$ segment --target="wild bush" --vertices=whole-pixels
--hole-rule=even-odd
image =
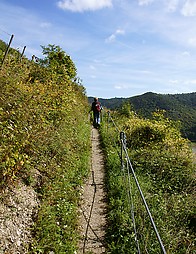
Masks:
[[[31,247],[31,253],[45,253],[51,251],[58,253],[75,253],[77,242],[77,206],[79,198],[79,188],[88,172],[89,167],[90,145],[90,126],[88,120],[88,103],[84,88],[81,84],[77,84],[68,74],[64,75],[58,73],[51,67],[43,66],[38,63],[24,59],[21,62],[9,55],[0,74],[0,91],[1,95],[0,104],[1,147],[0,180],[1,189],[10,184],[16,184],[19,179],[32,186],[35,190],[40,198],[41,204],[35,223],[34,234],[34,242]]]
[[[142,170],[144,173],[154,175],[156,178],[157,183],[156,184],[159,188],[163,187],[165,191],[183,191],[191,185],[193,180],[193,155],[189,145],[189,142],[181,136],[179,129],[177,128],[178,124],[170,120],[160,116],[158,119],[151,120],[135,118],[129,119],[123,127],[127,135],[127,146],[130,150],[131,156],[138,170]]]
[[[153,230],[134,180],[130,173],[131,185],[131,191],[127,183],[129,178],[122,166],[120,161],[121,155],[121,149],[118,145],[119,133],[116,135],[118,125],[118,130],[125,132],[128,151],[134,170],[161,237],[167,253],[177,254],[182,253],[193,253],[195,243],[194,226],[195,217],[194,188],[195,184],[194,175],[195,174],[192,153],[190,149],[189,141],[181,137],[179,129],[179,123],[171,121],[163,116],[162,112],[156,112],[153,120],[138,118],[134,113],[127,118],[115,112],[112,116],[115,121],[116,126],[112,126],[112,122],[107,120],[101,129],[101,133],[106,156],[108,196],[109,205],[108,218],[109,224],[107,234],[107,241],[111,253],[119,253],[122,248],[122,253],[137,253],[133,224],[131,220],[132,216],[130,201],[130,194],[134,204],[135,221],[137,230],[137,237],[140,247],[141,253],[160,253],[161,251],[155,234]],[[128,196],[129,190],[131,192]]]

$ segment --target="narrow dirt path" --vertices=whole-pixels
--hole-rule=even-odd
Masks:
[[[85,185],[82,199],[80,220],[81,240],[79,246],[79,254],[84,253],[95,253],[97,254],[106,253],[104,237],[105,236],[106,220],[106,194],[104,188],[104,159],[103,154],[100,148],[100,143],[98,130],[92,127],[92,136],[91,134],[92,147],[91,170],[89,178]]]

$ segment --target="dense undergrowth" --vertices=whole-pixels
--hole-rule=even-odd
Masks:
[[[189,254],[194,253],[195,247],[195,193],[194,166],[192,153],[188,141],[182,138],[178,127],[178,123],[171,121],[164,117],[161,112],[155,113],[153,120],[141,119],[136,116],[133,112],[129,112],[126,107],[120,113],[113,113],[112,115],[115,125],[106,119],[102,124],[101,133],[103,145],[106,157],[107,175],[106,179],[108,188],[108,223],[107,240],[109,249],[109,253],[138,253],[138,247],[135,240],[135,236],[137,235],[140,250],[141,253],[162,253],[161,249],[148,217],[134,180],[131,173],[130,181],[125,169],[126,167],[126,160],[125,160],[123,169],[121,163],[121,150],[119,142],[119,130],[125,132],[128,152],[134,170],[151,212],[167,253],[176,254]],[[135,220],[137,234],[134,233],[133,222],[132,223],[133,213]]]
[[[20,61],[13,54],[8,57],[0,73],[0,92],[1,96],[0,103],[1,152],[0,173],[0,185],[2,189],[9,185],[16,185],[19,180],[32,187],[38,194],[40,201],[40,207],[35,222],[35,226],[33,230],[34,241],[29,248],[29,253],[74,253],[77,247],[77,209],[80,193],[79,189],[88,173],[89,166],[90,146],[90,125],[88,119],[88,104],[85,92],[84,87],[75,81],[76,69],[70,58],[59,47],[51,46],[44,48],[44,52],[46,59],[38,63],[24,59]]]

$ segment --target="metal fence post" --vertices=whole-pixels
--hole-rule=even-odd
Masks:
[[[123,156],[123,148],[125,133],[124,132],[120,132],[121,147],[121,169],[123,170],[124,169]]]
[[[26,46],[24,46],[23,50],[20,57],[20,61],[21,61],[23,56],[26,49]]]
[[[110,115],[110,112],[109,111],[107,112],[108,116],[107,127],[107,132],[109,128]]]
[[[4,59],[3,57],[1,68],[2,68],[4,63],[9,50],[11,44],[13,39],[14,35],[12,34],[8,45],[6,51],[4,55]]]

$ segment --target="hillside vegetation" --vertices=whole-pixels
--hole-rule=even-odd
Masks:
[[[77,246],[77,210],[80,191],[79,188],[82,185],[84,177],[87,176],[89,168],[90,144],[90,125],[88,119],[88,103],[84,88],[78,81],[76,68],[70,57],[58,46],[52,45],[43,48],[43,54],[46,58],[40,59],[36,63],[25,58],[20,61],[18,58],[18,51],[11,50],[0,72],[0,126],[1,130],[0,171],[0,180],[1,194],[7,186],[16,186],[20,181],[34,189],[40,201],[40,209],[36,212],[35,223],[32,234],[34,239],[30,246],[23,242],[25,250],[21,253],[50,253],[74,253]],[[3,195],[0,200],[3,202]]]
[[[110,109],[114,110],[121,108],[122,104],[126,102],[130,103],[130,107],[139,115],[143,117],[152,119],[152,115],[154,111],[161,110],[165,110],[165,116],[172,120],[179,120],[181,123],[181,132],[184,137],[188,138],[194,142],[196,139],[196,92],[192,93],[182,94],[158,94],[150,92],[142,95],[130,97],[131,98],[121,98],[103,99],[99,99],[102,104],[106,107]],[[92,101],[92,98],[89,98],[89,101]]]
[[[0,126],[1,130],[0,167],[0,189],[1,195],[0,204],[5,201],[3,194],[6,188],[16,187],[21,183],[34,190],[40,203],[39,209],[34,212],[34,225],[29,225],[32,238],[31,242],[20,243],[20,249],[15,249],[15,253],[51,253],[59,254],[68,253],[73,254],[77,252],[78,238],[78,215],[77,211],[81,193],[81,187],[89,172],[90,150],[90,125],[88,117],[89,106],[84,87],[80,84],[80,80],[77,76],[77,70],[71,58],[57,45],[42,46],[44,59],[36,59],[36,63],[25,58],[20,59],[18,51],[11,50],[0,72]],[[106,184],[108,196],[108,225],[106,239],[108,247],[108,253],[132,254],[137,252],[129,200],[130,193],[127,189],[128,178],[133,176],[126,173],[122,169],[120,159],[119,130],[123,130],[126,134],[128,152],[143,191],[168,254],[193,254],[195,247],[195,174],[193,160],[189,142],[181,136],[179,123],[175,122],[164,116],[164,112],[158,111],[147,119],[140,117],[132,110],[129,101],[118,108],[118,112],[111,112],[115,125],[107,117],[103,119],[100,130],[106,162]],[[134,182],[132,180],[132,195],[136,217],[135,222],[137,227],[141,253],[160,254],[160,248],[155,235],[151,229],[150,223]],[[162,96],[152,94],[156,98],[155,109]],[[0,62],[2,61],[5,48],[0,49]],[[189,105],[194,108],[194,101],[190,95]],[[9,207],[10,211],[15,211],[16,207]],[[2,250],[8,253],[9,249]],[[151,94],[145,95],[151,98]]]
[[[138,253],[137,245],[135,238],[132,216],[134,210],[137,238],[141,253],[162,253],[156,236],[152,229],[149,219],[132,175],[130,177],[131,186],[130,188],[129,177],[121,163],[121,149],[119,141],[119,131],[124,131],[126,135],[126,140],[129,156],[143,192],[166,250],[168,254],[194,254],[195,244],[195,196],[194,192],[195,188],[195,166],[193,162],[193,155],[187,140],[182,137],[176,123],[164,117],[162,112],[155,113],[152,120],[139,118],[134,112],[130,110],[129,104],[124,104],[120,112],[111,113],[113,121],[106,118],[101,129],[101,135],[106,157],[106,165],[108,193],[108,226],[107,239],[110,253]]]

